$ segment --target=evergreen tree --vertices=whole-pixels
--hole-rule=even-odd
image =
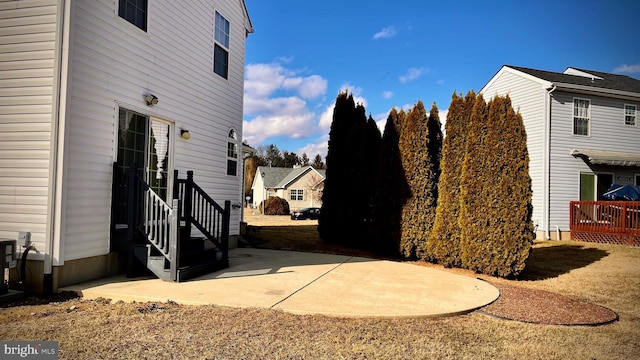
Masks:
[[[310,161],[306,153],[303,153],[300,159],[301,165],[305,166],[309,166],[310,165]]]
[[[366,247],[372,218],[374,170],[373,164],[377,164],[377,153],[379,152],[380,134],[372,118],[367,119],[365,107],[360,104],[356,105],[351,94],[345,92],[338,95],[335,106],[328,144],[327,165],[323,194],[321,216],[319,220],[318,230],[322,239],[328,242],[336,242],[353,247]]]
[[[297,154],[292,152],[284,151],[283,154],[283,162],[282,166],[284,167],[291,168],[297,165],[301,165],[301,161]]]
[[[402,165],[399,146],[399,130],[405,115],[404,111],[398,112],[394,107],[390,112],[386,122],[381,142],[380,160],[377,170],[375,199],[374,224],[375,233],[371,237],[373,241],[372,250],[379,254],[390,256],[398,256],[401,236],[402,208],[410,193]]]
[[[316,169],[325,169],[325,165],[323,161],[322,162],[322,158],[319,153],[314,158],[313,162],[310,165]]]
[[[270,144],[267,148],[265,154],[265,159],[268,166],[275,167],[282,167],[284,164],[284,160],[282,156],[282,154],[276,145]]]
[[[429,138],[428,141],[428,147],[427,149],[431,158],[431,162],[435,170],[436,175],[434,180],[437,185],[440,177],[441,171],[440,162],[441,164],[443,140],[442,124],[439,118],[439,112],[436,103],[434,102],[430,111],[427,125]],[[436,200],[437,198],[437,186],[436,187]]]
[[[425,258],[426,243],[434,221],[437,202],[436,194],[437,190],[436,176],[437,172],[432,161],[432,157],[429,151],[430,145],[430,137],[428,131],[428,117],[422,101],[419,102],[410,110],[402,124],[399,140],[399,146],[404,172],[410,189],[411,195],[403,207],[400,252],[405,258]]]
[[[430,260],[435,261],[449,267],[460,267],[460,243],[461,229],[458,222],[460,205],[460,178],[463,162],[465,157],[467,132],[466,130],[476,98],[475,92],[470,91],[464,98],[453,93],[447,116],[447,120],[445,125],[446,133],[443,142],[441,166],[441,174],[438,187],[438,198],[435,222],[427,243],[427,252],[430,256]]]
[[[490,275],[503,277],[516,276],[524,269],[533,241],[533,226],[531,220],[531,199],[532,195],[528,164],[529,160],[526,145],[526,134],[521,116],[513,110],[509,97],[494,97],[487,106],[480,95],[475,106],[467,142],[467,151],[462,170],[461,185],[461,209],[460,224],[462,229],[461,248],[461,258],[463,266],[474,271]]]
[[[321,215],[318,224],[319,235],[323,241],[333,243],[346,243],[352,235],[351,231],[354,219],[351,210],[351,205],[354,200],[352,192],[354,186],[352,174],[354,158],[351,147],[357,116],[356,106],[352,95],[342,91],[337,97],[329,136],[327,157],[326,158],[327,166],[322,201]]]

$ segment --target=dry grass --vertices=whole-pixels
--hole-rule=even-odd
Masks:
[[[416,319],[389,320],[371,319],[347,319],[318,316],[300,316],[273,310],[240,309],[211,306],[191,306],[163,303],[112,304],[107,301],[86,301],[75,299],[46,304],[23,305],[0,309],[0,340],[57,340],[60,344],[60,359],[388,359],[433,359],[441,358],[466,359],[634,359],[640,354],[640,252],[639,248],[580,243],[566,241],[536,244],[531,260],[520,281],[490,280],[559,293],[610,308],[619,313],[620,321],[598,327],[539,325],[502,320],[476,313],[463,316],[434,320]]]

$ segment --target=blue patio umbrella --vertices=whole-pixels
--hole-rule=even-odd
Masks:
[[[623,185],[613,184],[602,196],[606,198],[612,200],[640,201],[640,186],[629,185]]]

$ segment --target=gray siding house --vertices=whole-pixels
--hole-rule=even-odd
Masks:
[[[193,169],[195,182],[218,202],[242,203],[242,169],[238,149],[242,136],[245,39],[253,29],[243,0],[186,1],[104,0],[11,0],[0,2],[0,217],[0,238],[16,239],[19,231],[30,232],[33,249],[28,254],[28,285],[35,290],[55,291],[57,287],[107,275],[117,268],[110,242],[113,192],[114,164],[123,169],[137,163],[153,189],[171,205],[174,169],[183,174]],[[240,209],[231,210],[230,235],[239,234]]]
[[[626,76],[569,67],[562,73],[505,65],[498,71],[480,91],[487,100],[497,95],[509,95],[515,110],[521,113],[526,128],[533,193],[533,221],[536,226],[538,239],[569,239],[569,202],[573,200],[602,200],[602,195],[611,183],[640,185],[640,80]]]

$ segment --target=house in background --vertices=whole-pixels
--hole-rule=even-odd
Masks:
[[[253,191],[252,207],[257,208],[266,199],[272,196],[276,196],[284,199],[288,201],[291,211],[299,210],[306,207],[321,207],[322,192],[326,173],[325,170],[318,170],[310,166],[296,167],[292,168],[259,166],[257,170],[251,187]]]
[[[563,73],[504,65],[480,91],[487,101],[495,95],[509,95],[515,110],[521,113],[526,128],[533,193],[533,221],[536,226],[538,239],[569,239],[570,205],[571,200],[603,200],[602,195],[612,183],[640,185],[640,80],[626,76],[568,67]]]
[[[27,253],[26,288],[36,291],[53,292],[59,287],[109,275],[121,268],[122,258],[115,252],[113,235],[127,231],[125,204],[115,197],[127,193],[127,183],[118,184],[118,173],[123,176],[136,165],[141,169],[139,176],[146,185],[144,206],[162,202],[164,219],[151,219],[134,225],[168,225],[174,200],[179,198],[178,186],[184,191],[186,171],[193,170],[193,183],[215,203],[242,204],[242,160],[239,155],[242,133],[245,39],[253,29],[243,0],[188,1],[103,0],[21,0],[2,2],[0,94],[0,237],[16,239],[20,231],[31,232],[30,247],[18,246],[20,254]],[[240,208],[228,207],[228,236],[239,235]],[[196,233],[201,231],[194,216],[186,221]],[[177,169],[181,182],[173,175]]]

